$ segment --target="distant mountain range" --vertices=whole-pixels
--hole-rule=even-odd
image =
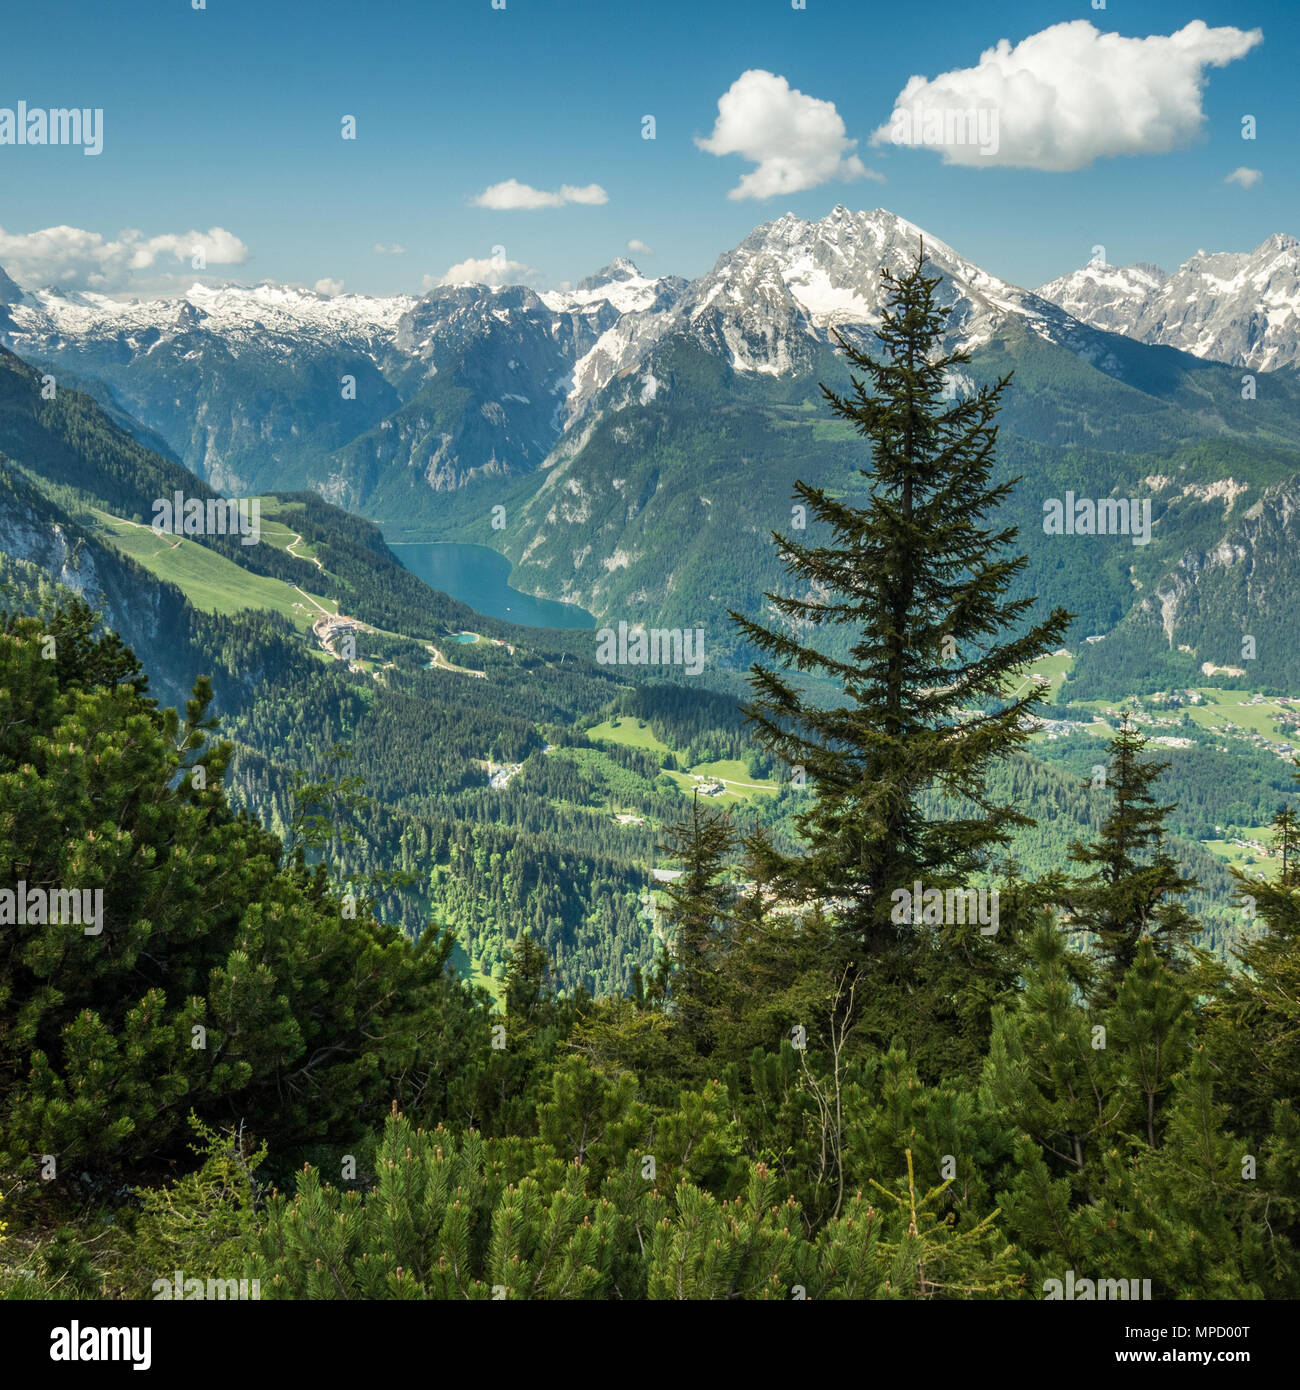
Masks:
[[[698,279],[650,278],[622,258],[570,290],[539,293],[525,286],[443,285],[419,297],[327,296],[278,286],[193,288],[183,298],[124,304],[96,294],[21,289],[0,272],[0,342],[89,392],[119,421],[224,492],[308,489],[404,538],[472,539],[502,550],[515,563],[515,586],[581,604],[601,617],[713,624],[719,660],[745,661],[717,617],[726,605],[752,610],[778,581],[769,532],[789,526],[791,485],[798,476],[851,491],[862,488],[862,443],[827,417],[818,382],[847,383],[834,332],[871,349],[886,295],[881,269],[903,270],[923,244],[950,313],[948,343],[974,353],[955,390],[1015,369],[1002,418],[1001,466],[1026,478],[1011,504],[1031,560],[1028,587],[1079,612],[1080,634],[1107,633],[1154,605],[1147,674],[1201,660],[1224,663],[1267,608],[1271,624],[1300,593],[1300,561],[1287,555],[1299,462],[1300,242],[1276,235],[1248,255],[1197,256],[1171,277],[1152,267],[1087,267],[1031,293],[989,274],[941,240],[891,212],[836,209],[818,222],[787,215],[761,226]],[[1152,545],[1041,534],[1042,500],[1065,494],[1152,498]],[[1300,680],[1288,642],[1265,643],[1272,678]],[[1243,367],[1262,374],[1252,396],[1241,385]],[[1253,565],[1267,537],[1268,565]]]
[[[864,336],[880,319],[880,267],[902,268],[923,240],[953,312],[953,337],[967,347],[986,343],[1013,321],[1114,375],[1124,375],[1103,330],[1215,360],[1272,371],[1300,356],[1300,242],[1277,235],[1248,255],[1197,256],[1172,277],[1153,267],[1088,266],[1030,293],[992,276],[922,229],[886,211],[853,212],[839,206],[818,223],[788,215],[759,228],[699,279],[649,278],[622,257],[571,290],[539,293],[523,286],[443,285],[420,297],[329,296],[282,286],[194,286],[182,297],[125,303],[96,293],[21,288],[0,269],[0,341],[21,355],[107,386],[113,404],[156,432],[179,460],[224,491],[307,486],[342,504],[380,516],[391,499],[402,514],[411,489],[445,493],[475,478],[534,472],[610,380],[632,370],[665,338],[683,333],[721,357],[733,371],[779,376],[806,370],[833,327]]]
[[[0,341],[24,357],[70,371],[83,384],[103,383],[113,405],[156,432],[178,459],[223,491],[304,486],[368,515],[406,514],[409,491],[442,493],[475,479],[535,472],[610,381],[636,369],[662,340],[684,334],[740,373],[778,377],[806,371],[835,328],[863,338],[880,319],[882,266],[901,270],[923,241],[952,314],[952,340],[970,348],[986,344],[1013,323],[1122,379],[1125,371],[1107,334],[1174,347],[1200,358],[1272,371],[1300,357],[1300,242],[1278,234],[1249,254],[1198,255],[1171,277],[1153,266],[1088,266],[1029,293],[991,275],[915,225],[884,210],[855,213],[838,206],[818,223],[788,215],[758,228],[700,279],[648,278],[622,257],[571,290],[538,293],[523,286],[443,285],[420,297],[334,296],[267,284],[252,288],[195,286],[180,298],[124,302],[91,292],[21,288],[0,268]]]
[[[310,486],[332,499],[357,505],[362,499],[346,480],[356,467],[401,465],[416,470],[433,492],[456,487],[470,477],[536,468],[570,417],[576,365],[622,316],[656,312],[686,285],[679,279],[648,280],[623,259],[570,290],[540,295],[523,286],[490,289],[481,283],[440,287],[421,297],[328,296],[282,286],[194,286],[181,298],[124,303],[93,292],[23,291],[0,270],[0,341],[24,357],[108,386],[114,403],[157,431],[179,459],[222,491],[243,492],[269,486]]]

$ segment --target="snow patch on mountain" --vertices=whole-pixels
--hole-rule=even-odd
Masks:
[[[120,339],[130,346],[146,334],[188,331],[195,328],[237,341],[329,336],[366,341],[378,336],[391,337],[403,315],[415,301],[411,296],[377,297],[347,294],[332,297],[288,286],[264,284],[249,288],[234,285],[214,286],[196,283],[180,297],[148,300],[120,300],[89,291],[69,293],[50,288],[26,292],[7,312],[9,334],[18,350],[50,338]]]
[[[815,349],[829,342],[835,329],[872,331],[879,326],[890,292],[880,272],[905,273],[923,245],[929,267],[941,277],[937,299],[951,310],[949,347],[973,348],[993,338],[1009,319],[1019,319],[1035,334],[1101,361],[1108,350],[1097,334],[1051,302],[991,275],[912,222],[882,209],[854,212],[840,205],[825,218],[812,222],[789,213],[758,228],[733,250],[720,257],[711,271],[688,285],[674,303],[619,319],[576,364],[568,406],[571,420],[581,414],[601,383],[645,360],[661,340],[682,333],[721,356],[738,372],[781,376],[809,367]]]
[[[540,296],[543,302],[557,314],[606,302],[621,314],[640,312],[652,306],[659,292],[661,280],[645,277],[629,259],[620,257],[595,275],[582,281],[573,290],[546,292]]]
[[[1145,264],[1117,267],[1093,263],[1042,286],[1037,293],[1084,322],[1152,344],[1170,346],[1200,357],[1267,372],[1300,361],[1300,240],[1276,233],[1250,252],[1198,253],[1171,275],[1154,266]]]

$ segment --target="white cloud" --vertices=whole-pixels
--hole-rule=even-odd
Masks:
[[[379,243],[375,243],[373,247],[373,251],[378,254],[385,255],[401,255],[406,254],[406,248],[398,243],[387,244]]]
[[[1230,26],[1211,28],[1198,19],[1169,36],[1126,37],[1097,30],[1089,21],[1081,19],[1050,26],[1013,46],[1006,38],[983,52],[976,67],[951,71],[932,79],[913,75],[895,101],[891,121],[874,132],[871,143],[941,147],[946,164],[1025,167],[1048,171],[1075,171],[1102,157],[1164,153],[1193,143],[1206,120],[1201,103],[1207,68],[1224,66],[1247,53],[1263,39],[1261,30],[1244,31]],[[918,111],[952,117],[971,110],[997,113],[998,135],[991,152],[982,153],[979,144],[923,128],[913,115]]]
[[[490,258],[470,258],[452,266],[441,276],[424,275],[421,288],[423,293],[436,287],[471,282],[494,286],[520,284],[525,284],[539,277],[539,272],[526,264],[498,256]]]
[[[853,152],[858,142],[847,138],[844,122],[831,101],[820,100],[792,88],[786,79],[760,68],[745,71],[718,100],[718,113],[712,133],[706,138],[695,137],[697,147],[717,156],[737,154],[757,165],[727,194],[730,200],[771,197],[810,189],[835,179],[876,178]]]
[[[600,206],[608,201],[608,195],[600,185],[594,183],[584,186],[562,185],[558,192],[539,190],[512,178],[503,182],[492,185],[471,199],[472,205],[498,210],[527,210],[562,206],[569,203]]]
[[[1244,189],[1248,189],[1254,186],[1262,177],[1262,171],[1244,166],[1240,166],[1223,179],[1225,183],[1235,183]]]
[[[344,284],[341,279],[326,277],[315,282],[314,289],[317,293],[330,297],[336,297],[343,292]]]
[[[627,250],[634,253],[638,253],[646,255],[653,255],[654,253],[651,247],[641,240],[637,238],[632,238],[627,243]]]
[[[158,235],[146,238],[140,230],[122,230],[115,239],[106,239],[99,233],[62,225],[28,233],[7,233],[0,227],[0,264],[18,281],[31,289],[53,283],[66,288],[85,288],[107,293],[133,287],[135,273],[172,258],[196,270],[245,262],[249,252],[243,241],[218,226],[208,231]],[[205,265],[193,266],[192,261],[200,247]]]

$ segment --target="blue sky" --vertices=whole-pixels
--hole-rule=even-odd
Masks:
[[[1292,4],[1150,3],[944,3],[889,8],[853,0],[809,0],[802,11],[783,0],[708,0],[594,4],[592,0],[463,1],[210,0],[202,12],[185,0],[106,4],[99,0],[49,0],[8,10],[0,62],[0,108],[74,106],[104,109],[104,152],[0,144],[0,262],[21,280],[55,276],[73,285],[98,263],[106,290],[142,289],[195,277],[165,249],[137,270],[97,246],[132,228],[145,240],[221,227],[242,246],[240,263],[210,266],[210,278],[342,283],[349,292],[415,291],[453,266],[504,251],[541,288],[577,279],[622,253],[651,273],[699,274],[758,224],[789,212],[819,218],[833,206],[885,207],[919,223],[995,274],[1029,287],[1086,262],[1100,243],[1113,264],[1145,259],[1172,268],[1199,249],[1249,250],[1274,231],[1297,233],[1294,66],[1300,47],[1300,9]],[[1264,33],[1243,55],[1204,70],[1203,126],[1167,93],[1176,149],[1099,158],[1077,169],[947,165],[936,150],[871,144],[908,79],[974,69],[984,49],[1079,19],[1129,39],[1172,34],[1193,22]],[[727,198],[756,158],[705,152],[723,95],[750,69],[774,75],[808,98],[833,104],[852,157],[877,174],[756,198]],[[473,197],[510,179],[543,191],[598,185],[607,201],[516,211],[473,206]],[[90,240],[48,244],[32,234],[57,225],[80,229]],[[1030,139],[1004,111],[1003,144]],[[1241,166],[1261,174],[1249,188],[1223,180]],[[1101,97],[1095,132],[1078,135],[1107,147]],[[1258,139],[1241,140],[1241,116],[1257,117]],[[340,138],[343,115],[357,117],[356,141]],[[1165,80],[1157,62],[1145,70],[1160,95]],[[643,115],[655,116],[656,139],[642,139]],[[634,238],[654,254],[626,251]]]

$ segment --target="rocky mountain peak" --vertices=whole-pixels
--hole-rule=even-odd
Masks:
[[[1171,275],[1146,263],[1120,267],[1091,264],[1040,287],[1038,293],[1084,322],[1149,343],[1171,346],[1201,357],[1260,370],[1273,370],[1300,360],[1300,240],[1277,232],[1250,252],[1198,252]]]
[[[607,265],[594,274],[581,280],[576,287],[578,291],[597,290],[617,282],[622,282],[634,279],[641,280],[645,278],[637,266],[627,257],[616,257]]]

